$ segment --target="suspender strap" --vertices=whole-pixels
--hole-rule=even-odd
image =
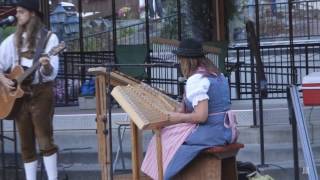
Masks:
[[[40,57],[44,50],[46,44],[48,31],[46,28],[41,28],[40,33],[40,39],[37,44],[35,53],[33,57],[33,64],[38,61]],[[21,64],[21,52],[19,52],[19,64]]]
[[[40,31],[40,39],[38,43],[37,44],[36,50],[34,56],[33,60],[33,64],[37,62],[41,56],[41,55],[44,51],[46,44],[48,40],[48,33],[49,31],[47,29],[43,28]]]
[[[42,28],[40,32],[40,39],[37,45],[37,46],[33,60],[33,64],[39,61],[39,59],[45,50],[47,43],[51,35],[51,31],[49,31],[45,28]],[[38,71],[39,81],[39,83],[41,83],[43,82],[43,78],[40,72],[40,68],[36,71]]]

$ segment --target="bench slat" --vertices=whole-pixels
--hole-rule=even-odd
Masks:
[[[212,154],[223,153],[235,151],[237,151],[245,146],[243,145],[245,144],[237,143],[232,143],[234,144],[230,144],[223,146],[218,146],[209,148],[203,151],[206,153]]]

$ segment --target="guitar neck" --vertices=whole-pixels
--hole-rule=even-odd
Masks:
[[[24,80],[38,69],[41,64],[38,60],[34,65],[33,63],[33,66],[25,71],[21,76],[16,79],[18,84],[21,84]]]
[[[29,76],[33,73],[40,67],[41,63],[39,61],[39,60],[35,62],[32,66],[33,67],[31,67],[24,72],[21,76],[16,79],[18,84],[20,84]],[[53,55],[52,52],[49,52],[48,57],[49,55],[49,57]]]

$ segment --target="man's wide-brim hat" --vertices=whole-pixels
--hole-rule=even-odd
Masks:
[[[30,11],[34,11],[35,12],[41,17],[43,16],[42,12],[40,10],[39,0],[19,0],[16,4],[16,6],[19,6],[24,8]]]
[[[177,50],[174,50],[171,52],[179,56],[186,57],[202,57],[208,53],[204,51],[201,43],[198,41],[194,39],[186,39],[182,41],[181,41]]]

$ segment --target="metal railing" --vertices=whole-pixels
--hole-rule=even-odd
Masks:
[[[290,54],[289,50],[290,48],[289,44],[279,45],[261,45],[261,59],[263,63],[266,76],[268,83],[268,99],[282,98],[286,98],[286,88],[291,82],[291,77],[296,76],[298,85],[302,83],[302,78],[309,73],[320,70],[320,43],[298,44],[294,44],[295,60],[295,66],[297,70],[296,74],[292,74],[290,63]],[[229,49],[228,57],[226,61],[226,67],[230,69],[232,65],[235,67],[229,77],[232,99],[252,99],[251,84],[251,71],[257,69],[250,66],[250,50],[246,47],[235,47]]]
[[[146,24],[144,21],[140,21],[140,22],[129,25],[122,27],[117,27],[117,44],[146,44]],[[178,30],[176,20],[177,22],[177,16],[178,15],[174,14],[160,19],[151,20],[149,24],[149,28],[150,32],[149,33],[150,37],[159,37],[175,39],[178,37]],[[112,51],[113,49],[112,29],[106,31],[98,33],[87,35],[83,37],[84,51]],[[80,47],[79,46],[79,38],[72,39],[66,40],[67,46],[69,51],[79,51]]]
[[[167,94],[173,97],[177,97],[181,96],[178,79],[180,75],[179,66],[174,66],[176,67],[155,67],[151,69],[150,78],[150,80],[151,86],[164,90]],[[152,44],[151,46],[152,52],[150,53],[151,57],[151,63],[161,63],[165,64],[172,63],[176,63],[178,62],[176,56],[175,56],[170,52],[175,49],[177,48],[174,46],[158,44]]]
[[[268,90],[269,94],[268,98],[286,98],[286,88],[291,82],[291,77],[295,75],[298,79],[298,83],[301,83],[302,77],[314,71],[319,70],[319,53],[320,43],[312,43],[304,41],[303,43],[294,43],[295,61],[295,65],[298,70],[295,74],[292,74],[290,63],[290,55],[289,51],[290,47],[288,42],[284,42],[283,45],[277,45],[281,42],[274,43],[275,45],[261,45],[261,58],[264,65],[268,83]],[[252,99],[251,85],[251,70],[256,68],[250,65],[250,53],[245,44],[244,46],[231,47],[228,51],[228,57],[225,63],[226,69],[233,72],[228,74],[231,88],[231,93],[232,99]],[[179,96],[178,77],[179,72],[177,68],[171,68],[159,67],[151,69],[150,73],[148,77],[150,81],[151,85],[165,90],[169,94],[173,96]],[[117,29],[117,40],[118,44],[144,44],[146,40],[146,27],[145,22],[141,22]],[[162,19],[150,21],[150,37],[163,37],[175,40],[178,35],[176,28],[167,25],[178,19],[176,14]],[[90,51],[94,50],[99,51],[104,50],[113,51],[112,44],[112,32],[108,31],[100,33],[86,36],[83,39],[85,51]],[[151,44],[150,48],[151,50],[150,55],[151,57],[150,62],[173,63],[178,62],[171,53],[172,47]],[[302,1],[300,2],[295,2],[294,17],[302,21],[310,21],[311,16],[315,16],[316,9],[318,1]],[[287,16],[288,10],[282,11],[287,5],[287,3],[277,3],[275,4],[263,4],[259,5],[261,14],[265,13],[277,16]],[[265,34],[266,30],[261,30],[260,26],[260,31],[261,39],[274,38],[287,38],[288,32],[280,36],[274,34]],[[67,42],[69,43],[69,50],[78,50],[78,40],[72,40]],[[318,33],[303,33],[299,35],[296,30],[295,36],[308,37],[316,35]],[[216,61],[217,55],[213,55],[210,58]],[[316,22],[315,24],[306,24],[309,26],[318,26]],[[274,5],[277,7],[275,11],[271,11]],[[269,23],[261,22],[262,26]],[[310,20],[305,20],[301,17],[306,17]],[[269,16],[265,15],[265,21]],[[271,17],[270,23],[274,22]],[[306,11],[301,10],[306,7]],[[311,4],[313,9],[310,11]],[[266,26],[271,32],[270,27]],[[60,77],[64,76],[60,73]],[[277,31],[273,29],[272,32]]]
[[[82,54],[78,52],[64,52],[60,60],[60,68],[56,82],[55,94],[56,98],[56,105],[59,106],[78,105],[78,97],[81,95],[80,88],[83,82],[87,80],[91,80],[94,76],[87,73],[87,70],[91,67],[96,66],[96,64],[100,64],[113,63],[114,61],[114,53],[110,51],[101,51],[97,52],[85,52]]]
[[[16,3],[18,1],[14,0],[0,0],[0,6],[12,5]]]
[[[109,31],[88,35],[83,38],[84,50],[85,51],[82,55],[79,51],[79,39],[74,39],[66,41],[69,52],[66,52],[61,59],[62,64],[57,78],[56,89],[56,104],[59,106],[74,105],[78,104],[78,99],[82,82],[92,78],[82,66],[76,66],[82,62],[87,66],[85,68],[92,67],[92,64],[100,64],[112,62],[114,61],[114,53],[112,39],[112,30]],[[174,56],[163,58],[164,49],[167,51],[168,47],[157,48],[151,44],[150,63],[163,63],[164,66],[161,65],[149,68],[151,73],[146,79],[152,85],[158,88],[164,89],[170,96],[177,97],[179,94],[177,88],[178,84],[177,67],[163,67],[167,64],[171,64],[175,62]],[[146,22],[140,22],[124,27],[117,28],[117,44],[146,44],[146,39],[147,35],[146,30]],[[176,23],[171,23],[177,21],[177,15],[175,14],[161,19],[157,19],[150,21],[149,28],[149,37],[178,38],[178,29]],[[172,53],[169,50],[167,53]],[[81,55],[83,59],[81,62]]]
[[[84,60],[85,70],[81,64],[81,53],[77,52],[65,52],[61,58],[60,71],[56,83],[56,103],[58,106],[77,105],[80,94],[81,85],[84,81],[92,79],[94,77],[86,72],[89,67],[97,66],[99,64],[114,63],[114,53],[111,51],[105,51],[103,52],[86,52],[82,55]],[[158,44],[152,44],[152,50],[150,54],[150,63],[154,63],[155,65],[151,67],[145,68],[146,71],[150,70],[150,74],[144,80],[152,86],[162,90],[170,96],[176,98],[181,97],[182,93],[181,84],[178,79],[181,75],[180,70],[176,56],[171,53],[176,47],[174,46]],[[218,65],[218,57],[214,54],[208,54],[207,57],[214,61]]]
[[[287,40],[289,37],[289,15],[288,2],[282,3],[266,3],[258,4],[259,8],[259,19],[260,25],[259,29],[260,33],[260,39],[263,40],[275,40],[273,39],[282,40]],[[313,37],[320,37],[320,23],[319,19],[320,15],[320,1],[314,0],[310,1],[292,1],[293,9],[293,32],[295,38],[306,39],[310,39]],[[247,19],[256,20],[255,9],[256,5],[247,5],[239,8],[242,12],[238,14],[239,19],[237,23],[243,25],[235,28],[232,35],[235,42],[240,41],[246,40],[245,27],[244,25]]]
[[[266,76],[268,83],[268,99],[286,98],[286,88],[291,82],[291,77],[296,75],[298,84],[302,84],[302,78],[306,75],[315,71],[319,71],[320,67],[320,43],[315,43],[301,44],[295,43],[294,45],[296,74],[292,74],[290,62],[289,44],[277,45],[261,45],[261,59],[263,63]],[[248,47],[244,46],[229,48],[228,55],[225,64],[226,70],[230,71],[229,78],[232,99],[236,99],[240,100],[252,98],[252,94],[251,71],[257,68],[251,66],[250,61],[250,51]],[[73,103],[77,104],[77,100],[81,83],[81,79],[89,79],[92,77],[81,73],[81,66],[75,66],[80,63],[80,52],[66,52],[63,58],[61,67],[57,82],[57,89],[61,93],[57,93],[57,104],[64,104],[69,105]],[[177,98],[181,93],[179,89],[179,83],[178,79],[180,75],[179,67],[168,67],[161,66],[150,68],[150,75],[146,78],[149,79],[152,86],[162,89],[170,95]],[[150,54],[150,63],[161,63],[165,64],[172,63],[177,63],[177,59],[171,52],[175,47],[166,45],[152,44],[152,50]],[[113,61],[113,51],[106,51],[104,52],[85,52],[84,56],[86,67],[90,67],[90,64],[105,63]],[[207,56],[217,64],[218,58],[214,53]],[[258,85],[254,84],[255,88]]]
[[[261,59],[263,63],[266,76],[268,83],[268,99],[286,98],[286,88],[291,82],[291,77],[296,76],[300,85],[304,76],[312,72],[320,70],[320,43],[311,43],[309,44],[294,44],[296,75],[292,74],[290,63],[289,44],[277,45],[261,45]],[[77,99],[82,81],[92,78],[92,76],[80,72],[83,66],[79,66],[81,60],[79,52],[66,52],[62,58],[61,68],[57,80],[57,105],[68,105],[77,104]],[[244,47],[237,47],[229,48],[229,52],[225,65],[227,70],[233,69],[229,75],[229,79],[232,99],[252,99],[252,94],[251,89],[252,85],[251,80],[251,71],[257,69],[251,66],[250,61],[250,48]],[[160,66],[150,68],[150,76],[146,79],[149,79],[152,86],[162,89],[170,95],[176,97],[180,95],[178,78],[180,77],[179,67],[166,67]],[[171,52],[175,47],[166,46],[153,44],[150,63],[161,63],[165,64],[172,63],[177,63],[177,59]],[[105,51],[103,52],[85,52],[83,55],[86,68],[93,66],[89,64],[100,64],[113,62],[113,51]],[[217,62],[217,56],[209,53],[208,57]],[[81,71],[86,73],[86,70]]]

